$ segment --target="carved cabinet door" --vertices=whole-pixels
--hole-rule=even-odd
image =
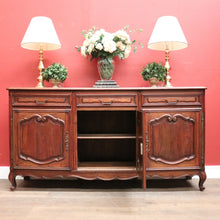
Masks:
[[[203,134],[200,124],[202,120],[201,113],[199,109],[195,110],[183,111],[166,111],[162,112],[160,111],[154,112],[152,111],[144,113],[145,119],[145,127],[144,134],[146,154],[146,170],[152,171],[163,170],[181,169],[189,167],[196,169],[200,166],[200,160],[202,152],[201,152],[202,138],[200,138]]]
[[[69,121],[68,117],[69,113],[63,112],[51,112],[37,111],[37,113],[31,111],[17,110],[13,115],[13,139],[12,143],[13,145],[13,156],[15,159],[14,164],[14,168],[24,168],[26,169],[35,167],[39,169],[55,169],[55,167],[59,167],[59,169],[68,169],[69,165],[69,142],[68,138],[69,134]]]

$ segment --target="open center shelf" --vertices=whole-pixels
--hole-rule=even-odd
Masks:
[[[79,134],[78,137],[78,139],[136,139],[136,135],[132,134]]]
[[[136,169],[136,167],[134,163],[132,162],[114,162],[110,161],[110,162],[105,161],[107,162],[83,162],[79,163],[79,169],[77,170],[84,171],[91,170],[98,171],[102,170],[109,171],[125,171],[123,170],[130,171],[135,171]]]
[[[78,163],[78,170],[134,170],[136,167],[136,111],[78,111],[77,116],[77,126],[78,130],[77,141]]]

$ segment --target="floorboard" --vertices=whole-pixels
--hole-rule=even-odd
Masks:
[[[0,182],[0,220],[45,220],[76,219],[97,220],[101,219],[108,220],[123,219],[123,220],[170,219],[180,220],[183,219],[193,219],[191,220],[203,219],[220,220],[220,179],[208,179],[205,183],[206,190],[201,193],[198,189],[198,179],[186,180],[151,180],[147,181],[148,187],[146,191],[142,191],[140,180],[120,181],[96,181],[74,180],[61,181],[59,180],[29,180],[17,179],[17,189],[13,192],[9,191],[10,184],[8,180],[2,179]]]

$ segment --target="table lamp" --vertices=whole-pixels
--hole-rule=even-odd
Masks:
[[[188,44],[177,18],[173,16],[165,16],[158,18],[158,19],[152,33],[148,43],[148,47],[149,49],[165,51],[166,55],[165,56],[165,67],[167,71],[165,82],[165,87],[172,87],[171,82],[170,84],[171,78],[169,74],[170,67],[169,62],[169,51],[182,49],[187,48]]]
[[[36,87],[40,88],[44,87],[43,84],[43,79],[42,72],[44,68],[43,61],[43,51],[46,50],[55,50],[61,48],[61,45],[52,21],[50,18],[42,16],[33,17],[29,25],[21,43],[21,47],[32,50],[39,50],[39,55],[40,53],[39,60],[40,60],[38,68],[40,72],[40,74],[38,78],[39,83]]]

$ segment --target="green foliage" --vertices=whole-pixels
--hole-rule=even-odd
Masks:
[[[166,69],[161,63],[151,62],[153,63],[148,63],[145,68],[144,66],[143,69],[141,73],[144,80],[148,80],[153,77],[157,78],[160,81],[164,81],[165,79],[165,77],[167,73]]]
[[[52,65],[47,68],[42,72],[44,80],[49,81],[51,79],[56,79],[54,80],[63,82],[66,80],[67,76],[67,70],[64,66],[59,63],[53,63]]]

